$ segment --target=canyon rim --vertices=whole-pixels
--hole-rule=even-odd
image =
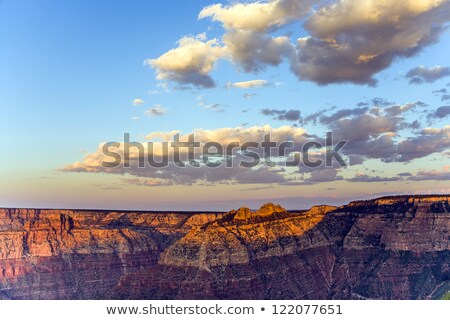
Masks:
[[[450,195],[393,196],[363,201],[356,201],[340,207],[322,205],[299,211],[288,211],[278,205],[269,203],[254,211],[245,207],[227,212],[148,212],[89,210],[0,209],[0,299],[7,299],[440,299],[450,290]]]

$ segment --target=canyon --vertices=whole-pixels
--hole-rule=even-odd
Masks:
[[[268,203],[256,211],[244,207],[227,212],[150,212],[84,210],[26,209],[0,208],[0,299],[438,299],[450,290],[450,195],[415,195],[411,196],[393,196],[355,202],[339,207],[323,205],[300,211],[288,211],[278,205]]]

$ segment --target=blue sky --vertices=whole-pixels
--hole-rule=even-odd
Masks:
[[[430,45],[426,34],[434,27],[447,28],[449,20],[448,1],[423,1],[423,8],[405,4],[397,9],[405,32],[388,44],[378,44],[376,34],[390,23],[389,14],[394,10],[382,1],[378,9],[385,21],[361,21],[342,12],[331,12],[326,4],[316,0],[310,9],[293,17],[280,10],[281,5],[305,4],[300,0],[279,0],[259,3],[271,9],[272,21],[282,21],[262,29],[247,25],[249,21],[262,21],[265,17],[251,1],[242,4],[249,15],[229,21],[227,15],[239,2],[216,7],[204,19],[197,19],[202,9],[218,2],[211,1],[7,1],[0,1],[0,125],[3,138],[0,142],[4,155],[1,159],[0,202],[1,206],[179,209],[187,208],[226,209],[244,204],[255,206],[273,200],[291,207],[304,207],[315,201],[341,203],[354,198],[375,196],[386,193],[448,193],[448,109],[440,109],[439,117],[433,117],[437,110],[450,104],[441,88],[449,91],[448,63],[450,34],[444,29]],[[335,124],[301,121],[309,115],[326,108],[328,117],[343,109],[354,109],[375,98],[390,101],[383,108],[423,102],[427,106],[415,106],[394,124],[395,131],[377,132],[369,142],[393,133],[399,159],[405,159],[405,144],[396,145],[409,138],[416,146],[421,143],[436,144],[424,154],[408,150],[411,159],[386,164],[385,157],[372,154],[357,166],[332,172],[327,179],[315,179],[303,174],[295,179],[309,183],[288,186],[269,181],[250,184],[233,176],[228,182],[225,171],[219,180],[186,182],[173,176],[168,186],[148,186],[149,173],[139,172],[106,172],[98,168],[87,172],[84,157],[95,154],[100,142],[122,141],[124,132],[129,132],[133,139],[143,141],[148,133],[177,131],[186,134],[198,129],[215,131],[224,128],[283,127],[300,128],[321,137],[332,128],[342,131],[345,121],[365,121],[354,114],[336,120]],[[339,70],[329,70],[339,78],[323,85],[314,73],[306,73],[319,67],[312,59],[298,63],[300,71],[292,72],[293,63],[285,52],[292,49],[297,57],[313,49],[313,44],[294,49],[297,39],[310,35],[312,39],[328,32],[327,25],[332,20],[338,24],[355,19],[356,23],[335,37],[343,45],[353,46],[352,51],[363,50],[356,41],[361,24],[374,29],[362,35],[366,47],[372,44],[377,55],[392,56],[392,63],[369,74],[379,82],[373,86],[350,79]],[[211,72],[199,74],[213,79],[216,87],[206,88],[193,81],[175,81],[185,76],[185,69],[172,70],[166,63],[150,66],[146,61],[159,59],[170,50],[179,47],[177,43],[183,36],[203,43],[215,39],[223,57],[213,60]],[[285,36],[289,43],[264,61],[245,52],[251,59],[255,59],[260,71],[250,70],[239,56],[245,53],[230,50],[231,46],[243,44],[235,37],[227,43],[226,36],[246,31],[271,40]],[[274,120],[262,110],[300,110],[301,120]],[[268,86],[243,89],[232,87],[233,83],[254,81],[263,79]],[[420,66],[417,73],[426,80],[419,84],[411,84],[407,74]],[[399,44],[406,34],[417,35],[424,42]],[[382,178],[369,182],[347,182],[352,178],[364,176]],[[375,121],[381,120],[370,109],[377,107],[370,102],[365,113]],[[150,117],[147,111],[155,108],[164,111],[162,115]],[[348,67],[359,75],[362,66],[358,63]],[[316,49],[331,57],[330,49],[325,46]],[[323,62],[336,67],[343,61],[331,60]],[[420,128],[406,127],[415,121],[421,121]],[[146,103],[135,106],[131,101],[140,98]],[[430,135],[427,127],[442,131]],[[157,72],[170,75],[157,80]],[[386,178],[400,177],[389,182]],[[344,61],[349,57],[337,56]],[[280,63],[271,61],[280,58]]]

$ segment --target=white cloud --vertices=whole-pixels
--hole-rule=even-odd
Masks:
[[[167,113],[167,109],[162,107],[157,106],[145,111],[145,113],[147,116],[154,117],[165,115]]]
[[[143,99],[137,98],[133,100],[132,103],[135,107],[136,106],[142,105],[146,102],[142,100]]]
[[[225,6],[221,4],[215,4],[204,8],[199,15],[199,19],[209,17],[214,21],[218,21],[222,23],[226,29],[242,29],[263,32],[275,27],[280,27],[303,17],[309,12],[312,1],[306,0],[301,1],[297,0],[276,0],[267,2],[235,3],[231,5]]]
[[[235,30],[230,30],[223,36],[222,40],[231,57],[232,61],[246,72],[258,72],[265,69],[268,66],[277,66],[286,58],[291,59],[295,59],[296,50],[294,46],[286,36],[273,37],[265,33],[258,32],[251,30],[237,29]]]
[[[156,69],[158,80],[168,80],[186,84],[192,84],[199,87],[211,88],[215,86],[215,82],[208,74],[213,70],[217,59],[226,57],[226,51],[219,44],[217,39],[205,41],[203,36],[199,37],[184,37],[178,41],[178,47],[167,52],[156,59],[146,60],[145,63]]]
[[[237,82],[233,83],[229,83],[228,82],[227,87],[231,87],[245,89],[253,88],[264,87],[269,85],[269,82],[265,80],[249,80],[251,81]]]
[[[197,139],[201,141],[215,141],[225,145],[235,141],[242,143],[250,141],[263,141],[264,137],[267,133],[271,133],[271,138],[275,141],[288,141],[292,140],[298,143],[306,141],[305,135],[306,133],[306,129],[288,126],[284,126],[277,128],[273,128],[269,125],[264,126],[255,126],[247,128],[221,128],[210,130],[198,129],[194,131]],[[187,138],[186,134],[185,138]]]
[[[215,83],[210,74],[219,59],[229,59],[245,72],[258,72],[269,66],[278,66],[283,61],[288,61],[292,72],[301,80],[312,81],[322,85],[347,82],[372,85],[376,85],[375,74],[389,67],[396,58],[407,58],[416,54],[426,47],[437,42],[450,20],[450,5],[448,0],[406,0],[402,1],[382,0],[270,0],[272,1],[235,2],[229,5],[214,4],[204,8],[199,14],[198,19],[210,18],[222,24],[225,32],[221,39],[206,40],[206,35],[202,34],[196,37],[187,37],[180,39],[178,47],[147,63],[157,70],[157,79],[174,81],[183,84],[193,84],[199,87],[213,87]],[[294,22],[303,23],[309,34],[293,43],[288,36],[273,36],[273,32],[286,25]],[[316,10],[313,5],[321,6]]]
[[[204,8],[199,15],[199,19],[210,17],[212,20],[221,22],[227,31],[221,42],[216,39],[207,41],[204,33],[194,37],[185,37],[180,40],[178,47],[169,51],[158,58],[145,62],[157,70],[157,79],[173,81],[184,84],[193,84],[199,87],[211,88],[215,86],[213,79],[209,75],[218,59],[230,59],[247,72],[256,72],[264,69],[267,65],[276,66],[280,64],[285,57],[291,59],[295,57],[295,47],[286,36],[275,37],[269,36],[267,32],[304,17],[309,11],[312,5],[317,0],[274,0],[267,2],[237,3],[227,6],[216,4]]]
[[[237,164],[228,169],[223,165],[218,168],[211,168],[203,165],[197,168],[189,166],[182,168],[178,167],[171,161],[167,167],[159,168],[150,166],[138,167],[139,159],[146,158],[150,153],[159,161],[163,153],[162,141],[157,142],[154,140],[173,141],[173,137],[178,131],[170,132],[154,132],[145,137],[153,142],[152,149],[144,142],[143,147],[144,154],[140,154],[137,148],[130,148],[130,167],[119,166],[115,168],[102,166],[103,161],[113,161],[109,156],[104,155],[102,151],[104,144],[99,145],[96,151],[88,154],[82,161],[73,163],[65,167],[62,171],[69,172],[78,172],[105,173],[119,175],[130,175],[132,180],[128,180],[127,183],[150,186],[159,186],[163,185],[205,183],[211,184],[218,183],[240,183],[244,184],[273,183],[282,184],[286,182],[285,171],[261,165],[254,168],[246,168]],[[287,126],[274,128],[268,125],[248,128],[221,128],[213,130],[198,129],[194,131],[195,135],[195,140],[201,142],[201,146],[212,141],[219,143],[224,148],[231,143],[239,142],[241,144],[251,141],[262,142],[266,134],[271,133],[272,141],[282,142],[291,140],[300,146],[308,140],[305,136],[306,130]],[[115,151],[123,157],[125,146],[123,142],[121,142],[118,148],[109,151]],[[183,134],[178,138],[182,141],[188,141],[189,134]],[[233,150],[233,156],[242,159],[242,155],[237,150]],[[187,153],[186,148],[180,149],[181,157],[185,157]],[[173,148],[169,148],[169,157],[173,157]],[[256,151],[262,154],[263,149]],[[196,154],[197,160],[201,154]]]
[[[151,156],[157,163],[163,159],[164,142],[171,142],[176,134],[180,134],[179,141],[189,141],[189,134],[181,134],[178,130],[168,132],[152,132],[146,138],[151,144],[143,143],[143,149],[130,148],[130,167],[121,166],[114,168],[103,166],[101,162],[113,160],[102,152],[104,144],[100,144],[96,151],[87,154],[83,160],[68,165],[61,171],[72,172],[103,173],[147,179],[147,182],[137,180],[134,184],[153,186],[161,185],[205,183],[209,184],[222,183],[269,183],[289,185],[300,185],[321,183],[345,179],[339,174],[342,170],[338,166],[313,168],[303,166],[290,170],[283,168],[271,168],[261,164],[253,168],[248,168],[238,165],[245,155],[234,148],[232,152],[233,166],[229,168],[223,165],[217,168],[211,168],[202,164],[198,167],[178,167],[171,160],[166,167],[159,168],[148,165],[138,166],[139,162]],[[349,141],[341,152],[351,158],[361,160],[357,161],[351,160],[356,165],[361,164],[370,159],[389,161],[395,160],[404,162],[422,158],[435,153],[444,152],[449,148],[450,126],[439,128],[426,128],[412,137],[400,140],[397,132],[403,127],[401,118],[364,114],[362,115],[353,115],[335,121],[328,128],[333,129],[335,142],[343,139]],[[276,128],[267,125],[248,127],[227,127],[210,130],[202,129],[194,130],[195,140],[200,142],[200,148],[208,142],[216,142],[225,150],[227,146],[237,143],[242,146],[246,142],[262,142],[267,133],[271,133],[271,141],[279,143],[288,141],[293,142],[295,147],[287,150],[290,155],[299,154],[307,141],[323,141],[318,137],[311,135],[303,128],[284,126]],[[388,179],[374,176],[370,177],[361,176],[352,180],[356,182],[380,182]],[[125,145],[122,141],[114,151],[123,158]],[[272,149],[272,160],[283,161],[283,155],[277,153],[276,149]],[[310,154],[315,159],[324,157],[324,148]],[[180,148],[180,158],[186,160],[188,148]],[[197,148],[193,159],[201,160],[201,149]],[[167,157],[173,160],[173,149],[169,143]],[[265,151],[260,147],[250,150],[262,156]],[[425,179],[428,175],[422,174],[418,179]],[[398,179],[388,178],[393,181]],[[444,171],[449,172],[447,167]]]
[[[450,19],[450,6],[448,0],[424,0],[420,1],[412,0],[397,1],[385,0],[339,0],[329,4],[314,12],[305,25],[311,36],[298,39],[299,65],[297,72],[299,78],[313,81],[322,84],[342,82],[349,82],[374,85],[376,81],[373,77],[376,73],[390,66],[394,59],[401,57],[409,57],[415,55],[427,46],[436,42],[442,32],[446,29],[445,25]]]

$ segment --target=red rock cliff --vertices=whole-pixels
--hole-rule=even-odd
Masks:
[[[244,208],[223,214],[163,213],[60,210],[0,209],[0,299],[101,299],[105,298],[162,299],[208,298],[225,299],[414,299],[436,298],[450,289],[450,213],[449,196],[400,196],[353,202],[343,207],[318,206],[303,212],[289,212],[277,205],[268,204],[256,211]]]

